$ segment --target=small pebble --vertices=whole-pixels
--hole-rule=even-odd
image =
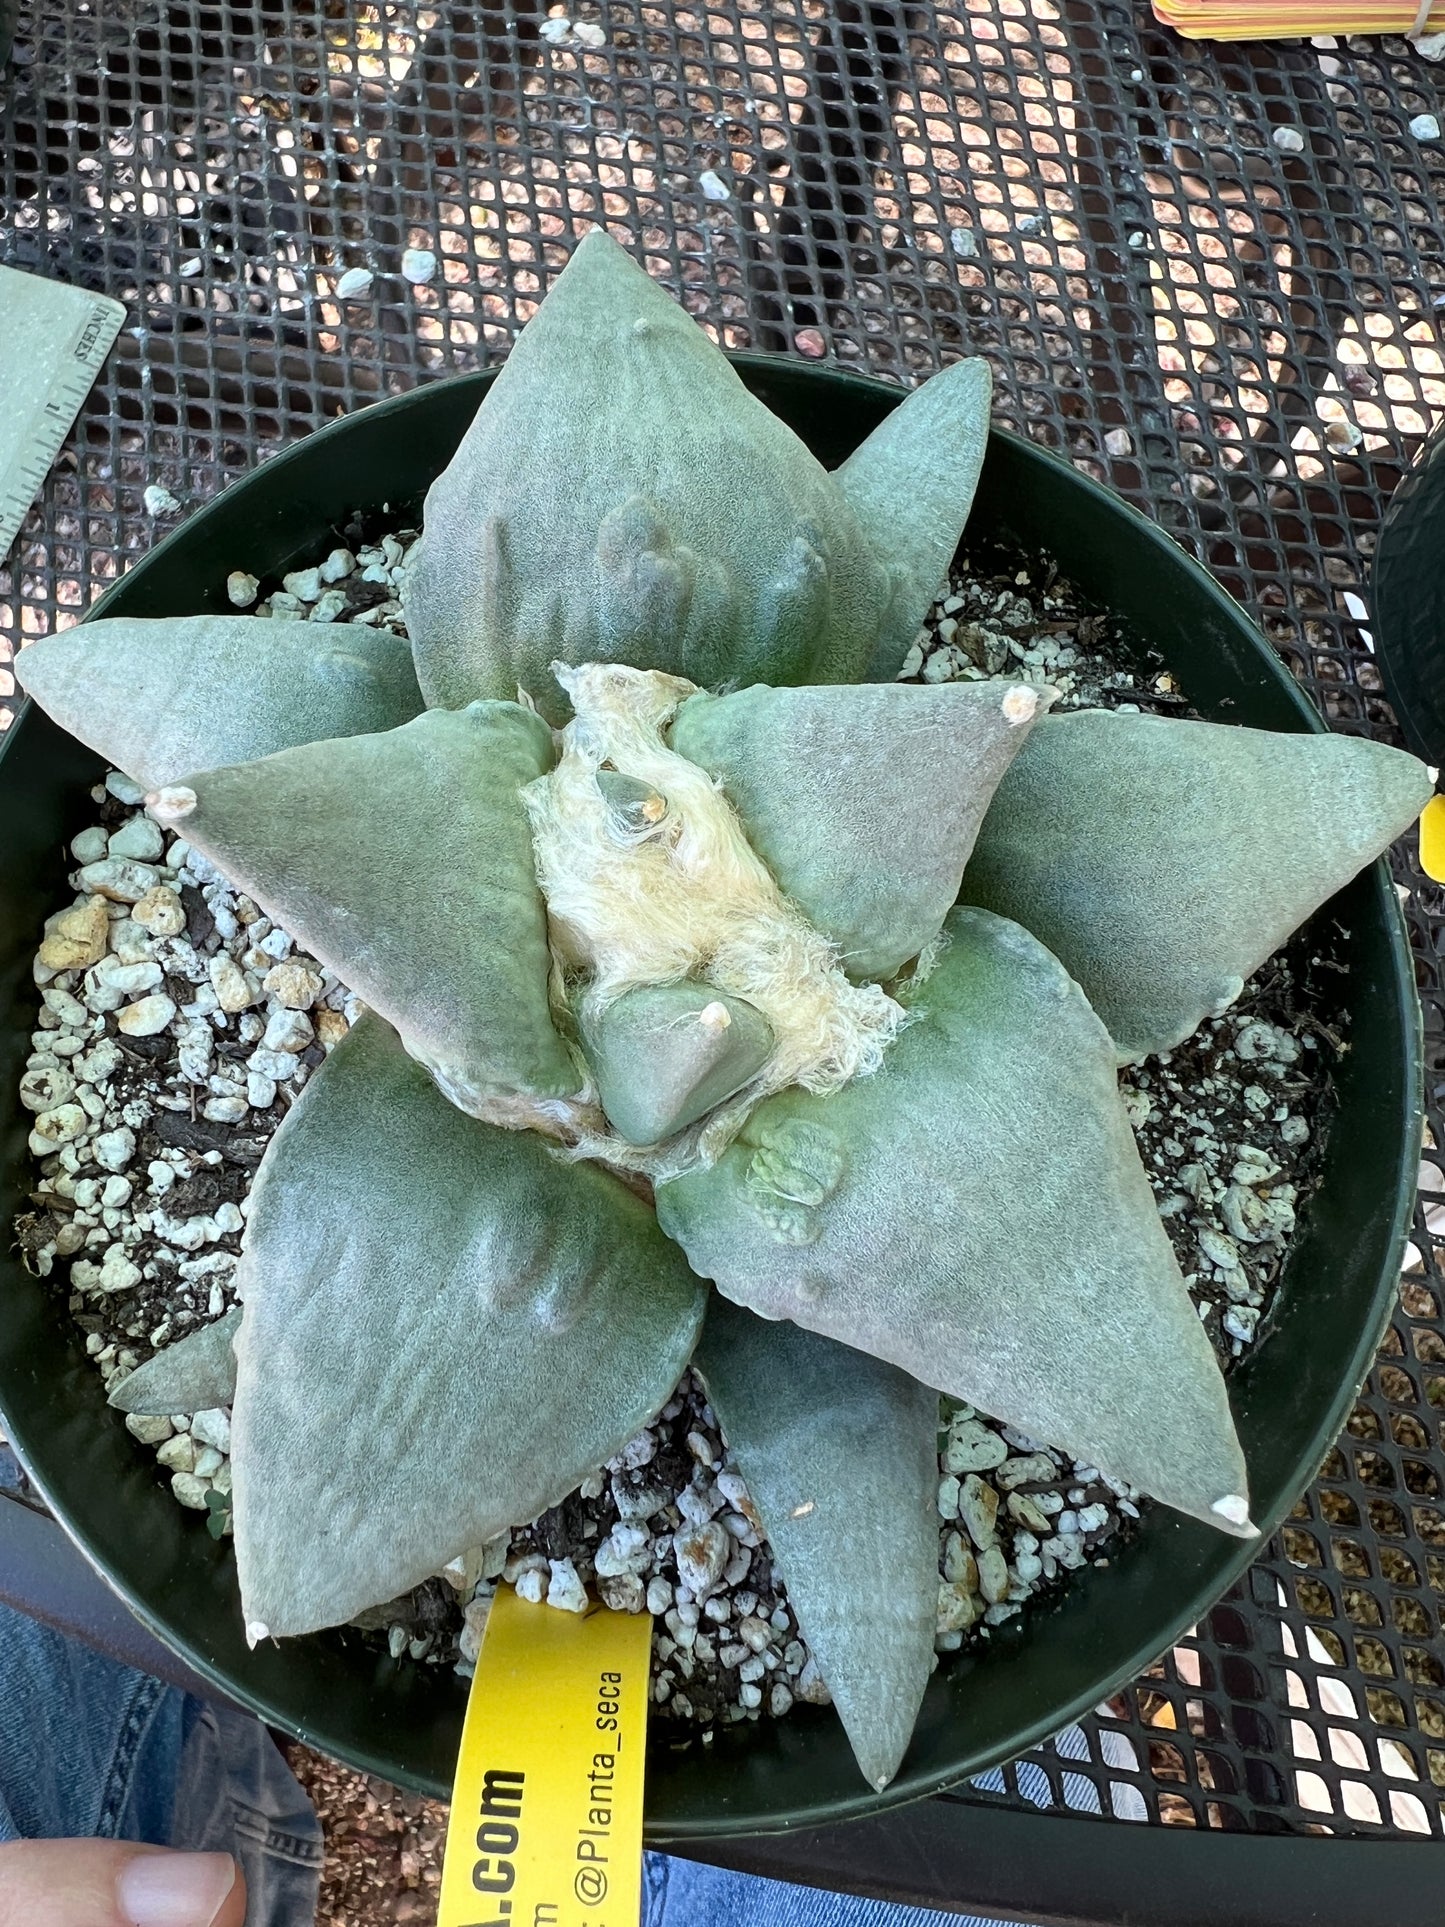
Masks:
[[[258,578],[244,571],[237,570],[228,575],[226,583],[227,598],[236,609],[245,610],[251,608],[257,600],[260,587]]]
[[[702,172],[698,178],[698,183],[706,199],[713,202],[724,202],[731,198],[731,191],[727,184],[716,171],[709,169]]]
[[[979,254],[978,242],[972,227],[955,227],[950,232],[950,245],[956,257],[966,260],[976,259]]]
[[[116,1019],[119,1030],[129,1036],[152,1036],[164,1031],[176,1016],[177,1007],[170,997],[162,994],[155,994],[142,998],[121,1011]]]
[[[262,1047],[254,1051],[248,1061],[249,1071],[279,1082],[284,1082],[294,1077],[299,1067],[299,1059],[294,1053],[274,1050]]]
[[[108,852],[111,857],[132,858],[149,863],[159,862],[164,852],[164,840],[160,829],[149,817],[141,815],[132,818],[109,837]]]
[[[439,261],[433,250],[410,248],[403,253],[401,264],[402,275],[411,285],[420,286],[429,283],[435,276]]]
[[[193,1471],[197,1455],[197,1447],[187,1431],[175,1436],[169,1436],[157,1452],[157,1461],[169,1471]]]
[[[212,957],[208,966],[210,981],[223,1011],[234,1013],[247,1009],[257,1001],[257,993],[233,958],[223,951]]]
[[[727,1532],[718,1522],[712,1521],[705,1524],[688,1527],[676,1533],[673,1544],[679,1576],[695,1597],[703,1597],[721,1581],[731,1550]]]
[[[108,853],[108,833],[101,827],[91,827],[81,832],[71,843],[71,853],[79,864],[86,864],[100,860]]]
[[[153,989],[161,983],[163,975],[160,966],[149,960],[132,963],[105,960],[95,968],[93,982],[107,991],[112,991],[123,997],[136,995]]]
[[[266,1052],[298,1054],[307,1048],[314,1038],[314,1031],[311,1021],[300,1008],[283,1008],[274,1012],[268,1020],[262,1042]],[[257,1070],[263,1067],[255,1066],[254,1054],[252,1062]]]
[[[153,517],[159,517],[177,512],[181,506],[179,500],[167,489],[159,485],[153,484],[146,487],[143,492],[143,501],[146,512]]]
[[[179,935],[185,928],[185,912],[181,900],[174,890],[163,884],[157,884],[136,902],[131,912],[131,920],[143,930],[153,936],[169,937]]]
[[[553,1608],[579,1614],[586,1612],[589,1602],[587,1592],[571,1558],[550,1561],[550,1579],[547,1586],[546,1603]]]
[[[959,1510],[959,1514],[975,1546],[984,1551],[996,1543],[996,1525],[1000,1502],[999,1493],[994,1487],[987,1485],[976,1475],[969,1475],[963,1485]]]
[[[81,888],[113,901],[132,905],[144,898],[161,880],[153,867],[128,859],[108,858],[83,867],[79,873]]]
[[[1441,139],[1441,122],[1435,114],[1423,113],[1412,118],[1409,123],[1409,130],[1416,139],[1423,142],[1433,142]]]
[[[1006,1560],[1001,1549],[995,1545],[979,1553],[978,1559],[979,1586],[985,1600],[995,1605],[1006,1598],[1009,1584]]]
[[[109,933],[109,922],[104,899],[97,894],[87,902],[60,912],[47,922],[46,935],[38,953],[41,963],[57,970],[85,969],[98,962],[105,955]]]
[[[127,1414],[125,1420],[126,1429],[142,1444],[155,1445],[162,1443],[171,1437],[174,1429],[169,1417],[138,1414]]]
[[[1274,145],[1284,153],[1298,153],[1303,151],[1306,144],[1304,136],[1296,127],[1286,125],[1277,127],[1273,131],[1271,137]]]
[[[297,961],[290,964],[273,964],[259,983],[263,991],[289,1010],[309,1010],[326,988],[326,980],[318,970]],[[286,1044],[274,1044],[274,1050],[284,1050]]]
[[[173,1495],[181,1505],[194,1510],[203,1511],[207,1509],[206,1496],[210,1488],[204,1479],[192,1473],[180,1471],[173,1475],[170,1483]]]
[[[97,1137],[92,1147],[92,1153],[96,1162],[106,1171],[119,1173],[125,1170],[135,1155],[136,1141],[134,1132],[128,1128],[117,1128]]]
[[[548,1569],[545,1563],[539,1568],[530,1568],[519,1575],[515,1582],[516,1595],[528,1603],[539,1604],[546,1598],[549,1587]]]
[[[1008,1455],[1008,1447],[999,1436],[975,1420],[951,1427],[943,1455],[943,1462],[948,1473],[958,1475],[991,1469],[1002,1464]]]
[[[370,270],[360,267],[345,270],[337,280],[334,291],[337,297],[343,300],[362,300],[371,293],[374,277]]]
[[[600,23],[591,21],[581,21],[573,24],[572,32],[575,40],[584,48],[595,51],[605,46],[607,37],[605,29]]]

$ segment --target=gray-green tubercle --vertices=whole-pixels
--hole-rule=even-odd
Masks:
[[[237,1369],[234,1345],[243,1315],[238,1307],[191,1334],[168,1345],[122,1380],[109,1395],[109,1403],[123,1413],[154,1416],[193,1413],[231,1405],[235,1392]]]
[[[916,1015],[876,1075],[823,1099],[790,1090],[760,1105],[719,1163],[659,1187],[658,1219],[695,1268],[737,1303],[842,1340],[1216,1526],[1247,1532],[1246,1476],[1221,1376],[1178,1269],[1118,1094],[1112,1040],[1058,961],[1021,927],[984,911],[962,909],[950,916],[943,959],[911,1000]]]
[[[202,772],[157,795],[155,809],[389,1020],[457,1102],[470,1111],[518,1097],[552,1100],[577,1091],[581,1079],[550,1019],[545,907],[535,877],[521,789],[552,764],[552,736],[538,717],[515,703],[477,702],[458,712],[433,711],[395,730],[285,751],[253,763]]]
[[[1433,792],[1432,775],[1415,757],[1369,739],[1304,733],[1293,735],[1114,712],[1086,711],[1044,719],[999,787],[964,879],[964,899],[1018,920],[1049,946],[1079,982],[1128,1061],[1171,1048],[1238,997],[1244,982],[1308,917],[1412,824]]]
[[[640,1200],[602,1169],[559,1163],[535,1134],[484,1125],[451,1106],[382,1020],[368,1015],[336,1048],[283,1123],[255,1185],[238,1288],[245,1304],[233,1422],[236,1547],[246,1613],[254,1637],[299,1633],[335,1623],[418,1584],[460,1554],[554,1505],[658,1412],[693,1352],[706,1292]]]
[[[764,1064],[773,1048],[773,1031],[754,1006],[704,985],[682,982],[630,990],[592,1018],[584,1010],[581,1019],[584,1052],[596,1081],[599,1101],[613,1128],[632,1145],[650,1146],[678,1133],[742,1089]]]
[[[938,1590],[937,1445],[939,1410],[937,1394],[884,1362],[785,1322],[768,1324],[714,1295],[694,1360],[737,1466],[759,1511],[799,1625],[826,1679],[864,1776],[877,1788],[890,1783],[904,1755],[931,1671]]]
[[[56,721],[149,789],[176,781],[193,769],[248,761],[319,740],[389,730],[418,716],[423,705],[407,645],[384,630],[245,616],[210,616],[177,620],[117,618],[85,623],[29,645],[14,665],[17,681]]]
[[[54,717],[150,788],[149,806],[372,1008],[299,1089],[256,1178],[237,1281],[244,1308],[143,1365],[113,1393],[123,1410],[183,1412],[232,1397],[235,1534],[244,1617],[254,1638],[346,1622],[560,1499],[658,1413],[690,1358],[716,1280],[698,1363],[869,1783],[884,1784],[903,1754],[931,1659],[937,1545],[933,1424],[939,1387],[1225,1531],[1248,1532],[1247,1482],[1222,1380],[1164,1233],[1116,1091],[1116,1059],[1175,1043],[1417,812],[1431,789],[1421,765],[1366,741],[1275,736],[1127,716],[1038,717],[1050,693],[1012,683],[897,688],[894,677],[952,557],[986,450],[989,373],[966,361],[921,386],[832,474],[748,391],[706,334],[601,232],[581,242],[431,492],[404,594],[411,646],[377,628],[227,617],[91,623],[23,651],[16,676]]]
[[[987,434],[990,378],[982,362],[948,371],[853,455],[840,478],[831,477],[790,430],[750,394],[719,348],[600,228],[588,234],[514,348],[451,463],[427,495],[424,532],[403,593],[421,686],[429,703],[453,708],[476,697],[512,697],[520,683],[554,722],[565,720],[566,704],[550,674],[551,662],[619,661],[682,675],[705,687],[725,681],[842,682],[896,673],[945,572],[969,509]],[[898,493],[901,471],[932,470],[925,500]]]
[[[932,686],[891,683],[845,689],[754,687],[723,696],[697,695],[684,704],[671,730],[671,746],[718,779],[756,849],[786,892],[815,926],[836,941],[851,976],[887,980],[935,938],[958,893],[964,870],[995,789],[1053,693],[1003,681]]]

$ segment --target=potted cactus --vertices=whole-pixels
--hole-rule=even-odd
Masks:
[[[286,1115],[252,1189],[235,1310],[120,1381],[111,1401],[132,1414],[232,1407],[236,1562],[248,1641],[283,1641],[352,1618],[561,1499],[659,1410],[690,1362],[706,1385],[868,1786],[887,1787],[907,1749],[934,1659],[938,1394],[943,1393],[1101,1468],[1222,1535],[1253,1537],[1248,1480],[1225,1385],[1164,1231],[1117,1091],[1118,1067],[1170,1049],[1232,1002],[1253,970],[1415,819],[1432,783],[1415,759],[1373,742],[1096,711],[1049,716],[1049,693],[1023,681],[914,685],[893,681],[964,528],[989,433],[987,369],[965,361],[914,391],[831,473],[747,389],[708,338],[600,231],[583,240],[427,497],[422,541],[403,590],[410,648],[380,631],[227,615],[94,621],[25,650],[16,675],[38,705],[143,786],[148,812],[299,938],[369,1006]]]

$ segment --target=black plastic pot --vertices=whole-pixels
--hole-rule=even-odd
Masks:
[[[1381,524],[1372,574],[1373,631],[1376,657],[1388,696],[1409,746],[1430,764],[1445,764],[1445,429],[1438,429],[1393,495]]]
[[[178,1508],[105,1400],[58,1293],[0,1256],[0,1407],[9,1436],[71,1534],[144,1620],[198,1670],[269,1720],[364,1768],[436,1793],[448,1792],[465,1695],[454,1676],[380,1658],[343,1630],[247,1651],[229,1554]],[[1018,1753],[1093,1706],[1168,1648],[1246,1568],[1252,1548],[1159,1510],[1107,1567],[1078,1573],[1058,1601],[1000,1629],[984,1652],[961,1655],[934,1676],[902,1774],[883,1796],[866,1791],[834,1715],[814,1710],[720,1734],[714,1746],[677,1749],[658,1731],[649,1767],[648,1838],[658,1844],[838,1820],[937,1790]],[[1250,1467],[1255,1517],[1272,1533],[1318,1468],[1372,1362],[1394,1295],[1420,1144],[1420,1022],[1409,951],[1384,864],[1367,871],[1315,923],[1316,945],[1350,968],[1343,993],[1352,1024],[1321,1188],[1300,1220],[1273,1325],[1232,1380],[1232,1398]],[[1206,717],[1286,731],[1320,730],[1320,721],[1240,608],[1161,531],[1065,463],[1009,434],[994,433],[969,538],[1005,533],[1050,554],[1090,598],[1117,611],[1157,648]],[[353,510],[416,519],[426,485],[448,460],[489,383],[483,374],[424,388],[337,423],[276,457],[174,533],[98,604],[95,614],[169,615],[226,610],[225,575],[237,566],[272,576],[322,552]],[[0,1223],[8,1223],[26,1184],[25,1129],[15,1091],[37,1002],[29,972],[42,921],[65,891],[61,844],[88,820],[98,761],[32,708],[22,712],[0,755]],[[833,466],[898,403],[899,389],[826,370],[743,356],[743,379]]]

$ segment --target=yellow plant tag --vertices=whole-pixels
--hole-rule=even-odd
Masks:
[[[1436,882],[1445,884],[1445,794],[1435,794],[1426,806],[1419,820],[1419,852],[1421,867]]]
[[[467,1708],[446,1842],[438,1927],[636,1927],[641,1915],[643,1787],[652,1618],[595,1608],[584,1617],[525,1602],[503,1586],[492,1604]]]

